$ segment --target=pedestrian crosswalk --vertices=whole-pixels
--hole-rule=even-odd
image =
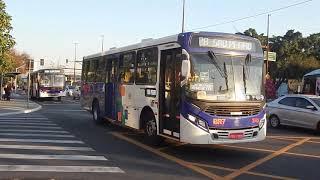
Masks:
[[[44,172],[67,173],[125,173],[121,168],[114,166],[114,162],[110,162],[105,156],[100,154],[73,135],[55,123],[43,116],[37,115],[33,116],[27,115],[29,116],[4,117],[0,117],[0,174],[3,172]]]

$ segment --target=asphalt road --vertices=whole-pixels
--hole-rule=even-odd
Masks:
[[[320,161],[320,135],[314,131],[297,128],[283,127],[279,129],[269,129],[267,139],[262,142],[241,144],[219,145],[208,145],[198,146],[167,141],[163,145],[155,147],[145,143],[142,134],[122,128],[110,125],[99,126],[94,124],[89,113],[80,109],[78,102],[71,99],[65,99],[61,102],[51,101],[38,102],[43,106],[42,110],[32,114],[9,117],[0,117],[0,179],[101,179],[220,179],[320,179],[319,165]]]

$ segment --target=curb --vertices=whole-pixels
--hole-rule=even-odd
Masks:
[[[31,113],[36,111],[40,111],[38,110],[42,109],[42,106],[37,103],[36,103],[32,101],[34,103],[38,105],[38,107],[31,109],[27,109],[14,112],[5,113],[1,113],[0,116],[7,116],[11,115],[26,114]]]

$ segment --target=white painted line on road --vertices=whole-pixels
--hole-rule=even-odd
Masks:
[[[60,127],[54,127],[40,126],[23,126],[17,125],[19,126],[13,125],[1,125],[0,123],[0,129],[7,128],[27,128],[42,129],[63,129]]]
[[[33,120],[0,120],[0,124],[1,122],[4,123],[14,123],[12,122],[17,123],[26,123],[24,122],[29,123],[38,123],[36,124],[43,123],[54,123],[51,121],[47,121],[39,120],[41,121]]]
[[[36,150],[53,150],[74,151],[95,151],[91,148],[87,147],[72,147],[54,146],[44,146],[26,145],[0,145],[0,149],[19,149]]]
[[[57,126],[57,124],[51,123],[38,123],[24,122],[21,123],[17,122],[1,122],[0,120],[0,125],[36,125],[51,126]]]
[[[47,111],[54,112],[87,112],[87,110],[49,110]]]
[[[42,117],[31,117],[33,116],[29,117],[30,116],[26,117],[0,117],[0,120],[21,120],[19,119],[28,120],[32,120],[30,119],[39,120],[48,120],[48,118]]]
[[[56,130],[58,131],[52,130],[38,130],[22,129],[0,129],[0,132],[30,132],[45,133],[61,133],[65,134],[68,133],[68,134],[70,133],[66,131],[62,131]]]
[[[117,167],[94,166],[46,166],[40,165],[42,166],[32,165],[0,165],[0,171],[5,171],[3,172],[9,171],[13,172],[11,171],[18,172],[16,171],[25,172],[64,172],[83,173],[89,172],[98,173],[125,173],[124,171]]]
[[[32,159],[45,160],[43,159],[50,160],[75,160],[92,161],[90,160],[97,161],[107,161],[107,159],[103,156],[97,156],[79,155],[45,155],[27,154],[0,154],[0,158],[5,159]]]
[[[67,135],[53,134],[34,134],[18,133],[0,133],[0,136],[32,136],[47,137],[70,137],[74,138],[76,136],[71,135]]]
[[[86,144],[82,141],[76,140],[56,140],[40,139],[24,139],[8,138],[0,138],[0,142],[22,142],[39,143],[53,143],[70,144]]]

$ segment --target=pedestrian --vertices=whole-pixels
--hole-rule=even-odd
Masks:
[[[4,89],[5,93],[5,99],[8,101],[10,101],[11,90],[11,86],[10,85],[6,85]]]

